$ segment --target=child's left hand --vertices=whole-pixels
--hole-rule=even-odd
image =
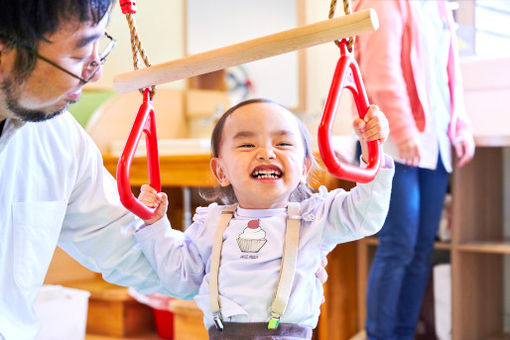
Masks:
[[[141,191],[138,199],[149,208],[157,207],[157,208],[153,217],[144,221],[146,226],[154,223],[160,219],[165,216],[168,206],[168,198],[166,194],[162,192],[158,192],[147,184],[141,185]]]
[[[368,110],[363,119],[358,117],[354,120],[353,125],[355,131],[361,141],[367,141],[379,140],[382,144],[386,141],[389,135],[389,124],[387,119],[383,113],[379,109],[376,105],[370,105]]]

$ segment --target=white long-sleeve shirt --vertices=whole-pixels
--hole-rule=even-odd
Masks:
[[[300,203],[300,208],[302,219],[296,271],[290,298],[285,312],[281,318],[281,322],[294,323],[313,328],[317,325],[323,293],[322,283],[314,276],[322,260],[337,244],[352,241],[377,232],[382,226],[388,210],[393,172],[392,162],[388,162],[391,168],[381,169],[375,180],[367,184],[359,184],[349,192],[339,189],[328,192],[324,187],[310,198]],[[234,322],[268,322],[271,316],[270,308],[279,278],[287,214],[285,209],[243,209],[238,207],[224,235],[219,276],[219,294],[223,320]],[[197,209],[193,223],[184,233],[170,228],[168,224],[158,223],[138,231],[135,235],[145,253],[168,288],[178,289],[190,281],[201,281],[201,286],[195,301],[204,314],[204,323],[207,329],[213,324],[209,303],[209,279],[212,244],[223,206],[212,204],[207,207]],[[258,220],[259,227],[249,231],[248,222]]]
[[[160,281],[142,253],[136,246],[135,239],[129,231],[144,223],[125,210],[120,203],[114,178],[103,168],[101,155],[93,142],[68,112],[44,122],[20,124],[15,120],[7,119],[0,140],[0,339],[15,340],[34,339],[38,330],[38,323],[32,307],[44,279],[55,249],[57,245],[86,267],[94,271],[101,272],[106,280],[120,285],[136,287],[141,292],[167,292],[161,289]],[[180,294],[192,296],[199,288],[190,282]]]

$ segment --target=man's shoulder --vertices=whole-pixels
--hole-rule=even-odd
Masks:
[[[87,133],[84,130],[72,115],[67,111],[47,120],[40,122],[36,122],[28,124],[25,124],[25,126],[29,125],[29,128],[36,130],[41,134],[54,135],[58,135],[62,139],[75,138],[84,136]]]
[[[79,124],[76,120],[67,110],[56,116],[46,120],[37,122],[28,122],[24,124],[23,128],[26,130],[37,130],[38,132],[42,132],[46,130],[51,131],[56,130],[73,131],[80,128]]]
[[[61,126],[62,127],[68,128],[73,127],[71,128],[76,128],[80,127],[79,123],[76,120],[68,111],[65,111],[60,114],[54,117],[43,122],[41,123],[45,123],[49,125]]]
[[[61,152],[73,152],[72,150],[87,148],[93,144],[86,132],[69,112],[65,111],[57,116],[42,122],[36,122],[25,124],[24,128],[25,130],[24,135],[37,135],[37,143],[51,147],[55,150],[61,150]]]

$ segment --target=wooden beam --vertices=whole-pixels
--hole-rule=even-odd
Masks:
[[[179,59],[170,61],[142,69],[117,75],[114,79],[114,88],[121,93],[132,91],[154,85],[162,84],[211,72],[232,66],[278,55],[324,43],[376,30],[379,24],[376,12],[370,8],[352,14],[331,19],[273,34],[236,44],[200,53]]]

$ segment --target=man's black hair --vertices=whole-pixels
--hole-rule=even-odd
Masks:
[[[111,8],[114,0],[0,0],[0,40],[10,48],[23,46],[26,49],[32,49],[37,50],[40,40],[46,40],[45,36],[55,33],[60,27],[63,22],[74,20],[81,22],[90,22],[96,25]],[[31,72],[35,64],[35,56],[18,47],[15,69],[19,76],[23,77]]]

